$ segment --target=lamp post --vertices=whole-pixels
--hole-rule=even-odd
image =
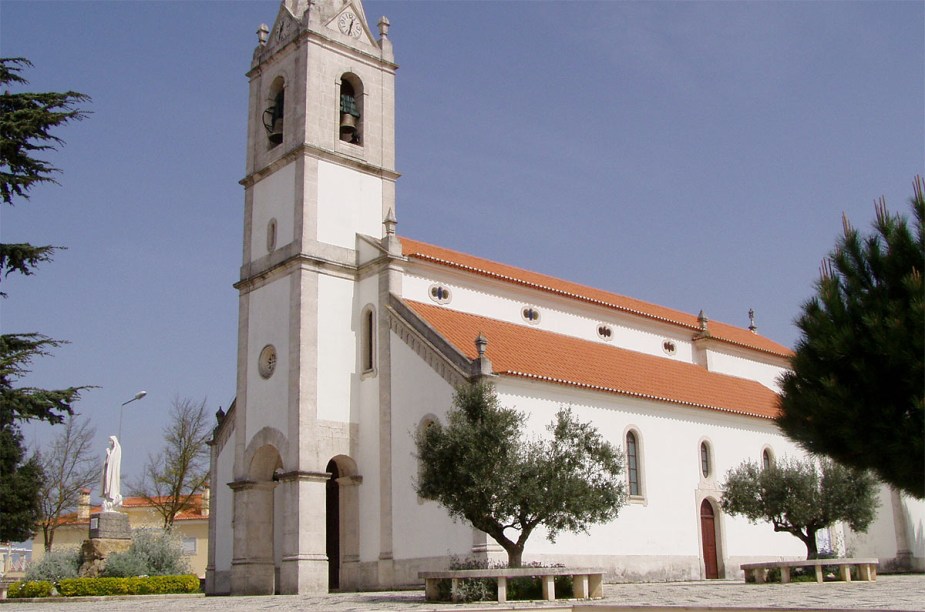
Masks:
[[[117,438],[121,445],[121,437],[122,421],[124,410],[124,406],[134,401],[139,400],[143,398],[147,395],[147,391],[140,391],[135,394],[133,398],[121,404],[120,410],[120,414],[119,431]]]

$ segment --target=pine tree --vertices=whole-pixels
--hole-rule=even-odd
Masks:
[[[792,360],[792,368],[782,379],[781,415],[777,421],[784,432],[811,453],[826,455],[845,465],[873,471],[884,481],[919,498],[925,497],[925,364],[925,289],[922,275],[925,268],[925,201],[922,177],[915,178],[912,229],[906,218],[888,213],[883,197],[877,202],[873,234],[864,236],[844,219],[844,234],[823,264],[821,277],[816,283],[816,295],[804,304],[797,324],[802,333]]]
[[[64,342],[35,333],[0,334],[0,540],[17,541],[30,537],[39,516],[39,492],[43,477],[37,457],[26,460],[18,422],[33,419],[59,423],[72,411],[71,404],[77,400],[83,387],[50,390],[15,386],[16,382],[29,372],[28,367],[34,357],[46,355]],[[59,171],[48,162],[33,156],[55,149],[62,141],[50,131],[72,120],[81,120],[86,114],[74,107],[90,98],[77,92],[12,93],[6,88],[11,85],[23,85],[28,83],[19,73],[32,64],[24,58],[0,58],[0,85],[5,89],[0,96],[0,196],[5,204],[13,205],[15,198],[28,199],[30,190],[37,184],[56,182],[52,176]],[[49,261],[57,247],[17,243],[0,245],[0,280],[13,272],[29,276],[39,263]]]

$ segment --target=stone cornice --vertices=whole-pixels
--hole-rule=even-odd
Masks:
[[[298,481],[321,482],[325,482],[330,478],[331,474],[326,472],[302,471],[300,469],[287,472],[275,475],[274,479],[280,482]]]
[[[343,153],[304,143],[294,147],[261,169],[241,179],[238,183],[246,188],[250,188],[258,181],[266,178],[295,160],[301,155],[311,157],[363,172],[368,175],[387,180],[394,181],[401,177],[400,173],[353,158]]]
[[[460,353],[440,335],[411,311],[402,301],[390,293],[387,309],[389,313],[390,329],[408,346],[413,350],[439,375],[450,384],[455,386],[464,383],[475,373],[475,367],[469,359]]]

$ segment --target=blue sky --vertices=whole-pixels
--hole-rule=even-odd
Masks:
[[[866,229],[873,217],[873,200],[884,194],[891,210],[907,212],[913,177],[925,166],[925,2],[486,2],[366,1],[372,28],[380,15],[389,16],[397,60],[398,233],[553,275],[743,326],[752,307],[761,333],[792,347],[799,335],[792,324],[840,230],[842,213]],[[156,451],[173,397],[206,398],[211,410],[229,406],[235,394],[237,298],[234,288],[241,260],[247,71],[261,21],[273,25],[277,1],[35,2],[4,0],[0,5],[0,54],[30,58],[30,90],[78,90],[93,97],[88,119],[57,131],[67,144],[50,158],[61,170],[60,185],[37,188],[30,201],[2,209],[2,240],[67,246],[34,276],[3,279],[2,332],[39,332],[72,342],[36,364],[26,384],[50,387],[93,385],[76,407],[97,426],[100,454],[118,426],[119,406],[143,388],[149,396],[125,408],[123,472],[137,477],[146,454]],[[23,428],[31,444],[46,444],[50,428],[32,423]]]

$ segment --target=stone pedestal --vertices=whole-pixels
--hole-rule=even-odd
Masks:
[[[83,561],[78,573],[82,577],[98,577],[105,567],[106,558],[113,553],[127,551],[131,545],[131,539],[107,539],[96,538],[85,540],[81,548],[81,554]]]
[[[99,539],[131,540],[131,532],[129,522],[128,515],[120,512],[91,513],[90,520],[89,539]]]
[[[123,552],[129,549],[131,545],[131,531],[127,514],[116,512],[91,513],[90,520],[89,539],[85,540],[81,548],[81,554],[83,562],[79,570],[80,577],[98,577],[105,566],[105,560],[111,553]]]

